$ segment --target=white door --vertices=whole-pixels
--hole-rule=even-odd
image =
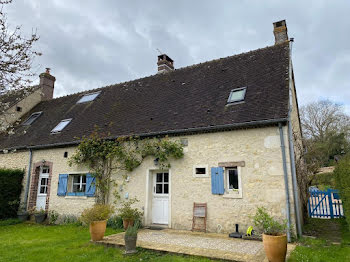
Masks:
[[[39,176],[38,187],[38,191],[36,205],[37,210],[44,209],[45,211],[47,193],[48,187],[49,172],[49,168],[47,167],[41,167]]]
[[[154,174],[153,175],[153,189],[152,212],[152,223],[155,224],[168,224],[168,217],[169,195],[169,173],[167,172],[158,172]]]

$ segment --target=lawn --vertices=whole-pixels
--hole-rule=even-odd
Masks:
[[[76,262],[83,261],[101,261],[105,262],[112,261],[171,261],[178,262],[182,261],[203,262],[212,260],[203,258],[162,253],[139,249],[138,254],[130,256],[123,256],[124,249],[109,248],[91,243],[88,228],[74,225],[64,225],[48,226],[25,223],[13,225],[0,225],[0,261],[9,261],[13,262],[18,261],[28,262],[33,261],[72,261]],[[106,235],[117,233],[118,231],[107,228]]]
[[[350,232],[344,219],[310,219],[304,228],[304,234],[314,236],[312,237],[304,237],[301,239],[299,244],[290,256],[289,262],[293,262],[300,261],[304,262],[313,261],[318,262],[325,261],[329,262],[330,261],[350,261]]]

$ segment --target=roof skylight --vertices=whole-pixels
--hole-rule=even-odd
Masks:
[[[27,125],[27,126],[32,124],[42,113],[43,112],[34,112],[36,113],[32,113],[32,115],[26,120],[21,124],[23,125]]]
[[[230,91],[232,92],[230,94],[227,102],[230,103],[232,103],[244,101],[246,92],[246,87],[235,89]]]
[[[83,103],[92,101],[101,93],[99,92],[94,92],[96,93],[92,93],[86,94],[82,97],[78,101],[77,103]]]
[[[55,128],[51,130],[51,133],[58,133],[62,131],[71,121],[73,119],[64,119],[66,120],[61,120],[61,121],[58,125],[57,124]]]

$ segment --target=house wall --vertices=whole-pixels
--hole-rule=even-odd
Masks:
[[[241,232],[246,230],[247,226],[253,225],[249,216],[254,214],[258,206],[264,206],[275,216],[282,219],[286,219],[286,200],[279,132],[278,127],[261,128],[202,134],[184,136],[188,141],[188,146],[184,147],[185,154],[184,158],[177,160],[172,160],[170,170],[171,176],[170,203],[171,227],[177,229],[192,229],[193,202],[207,202],[208,208],[207,229],[211,232],[231,232],[235,230],[235,224],[239,223]],[[71,196],[57,196],[58,174],[88,172],[87,168],[75,166],[69,167],[67,159],[63,157],[66,150],[71,157],[75,147],[51,149],[33,151],[33,165],[44,160],[53,163],[52,170],[49,210],[54,210],[62,214],[73,214],[78,215],[86,208],[94,204],[94,198]],[[150,189],[147,185],[147,177],[150,169],[157,169],[152,158],[148,156],[140,166],[130,173],[122,172],[113,175],[119,185],[123,184],[121,177],[125,174],[130,177],[129,181],[125,182],[120,193],[122,202],[127,192],[130,199],[135,197],[141,201],[136,205],[148,215],[145,222],[149,223],[151,204],[151,198]],[[245,166],[241,168],[242,190],[242,198],[231,198],[227,195],[212,195],[211,188],[210,167],[217,167],[219,162],[232,162],[234,161],[244,161]],[[28,152],[17,152],[9,154],[0,154],[0,166],[13,167],[25,167],[28,162]],[[284,126],[289,182],[289,188],[291,205],[292,223],[295,225],[292,189],[288,149],[287,130]],[[209,172],[208,177],[193,177],[193,169],[195,165],[208,166]],[[111,203],[114,200],[111,193]]]
[[[42,90],[39,88],[25,97],[13,106],[0,115],[0,132],[6,129],[10,125],[14,123],[27,113],[42,100]],[[16,106],[20,106],[22,109],[20,112],[16,111]]]

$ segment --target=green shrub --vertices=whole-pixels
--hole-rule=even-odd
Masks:
[[[128,226],[127,230],[125,232],[125,236],[137,236],[139,225],[137,221],[133,226]]]
[[[14,219],[0,220],[0,226],[5,226],[18,224],[23,222],[19,219],[15,218]]]
[[[336,190],[337,188],[340,192],[340,197],[342,201],[343,205],[344,214],[350,229],[350,156],[348,153],[348,155],[341,159],[338,163],[334,171],[336,186]]]
[[[286,220],[281,223],[276,220],[269,215],[264,207],[260,207],[256,209],[258,210],[257,211],[253,218],[254,225],[261,231],[265,234],[268,235],[276,235],[274,236],[280,235],[284,233],[287,227]]]
[[[53,210],[52,210],[48,212],[49,223],[52,224],[56,224],[57,221],[59,217],[59,213]]]
[[[109,205],[97,204],[96,204],[91,208],[85,209],[82,214],[80,219],[84,224],[88,225],[92,222],[94,221],[98,221],[107,220],[111,215],[114,211],[113,207]]]
[[[20,196],[22,189],[22,182],[24,174],[24,170],[16,169],[0,169],[0,219],[13,218],[17,216],[17,212],[19,207],[20,200]]]
[[[123,221],[121,217],[119,216],[112,216],[112,217],[108,219],[107,223],[107,227],[109,227],[115,229],[122,229],[123,227]]]
[[[132,220],[136,221],[140,219],[142,217],[143,213],[136,208],[132,208],[131,205],[139,201],[135,198],[124,202],[121,208],[118,209],[118,215],[123,219]]]
[[[57,219],[57,224],[69,225],[73,225],[80,226],[82,225],[82,223],[77,216],[70,214],[65,214],[63,215],[59,215]]]
[[[326,190],[329,188],[333,189],[336,187],[335,182],[335,178],[333,172],[326,172],[328,173],[324,173],[316,174],[312,181],[312,185],[316,186],[321,190]]]

